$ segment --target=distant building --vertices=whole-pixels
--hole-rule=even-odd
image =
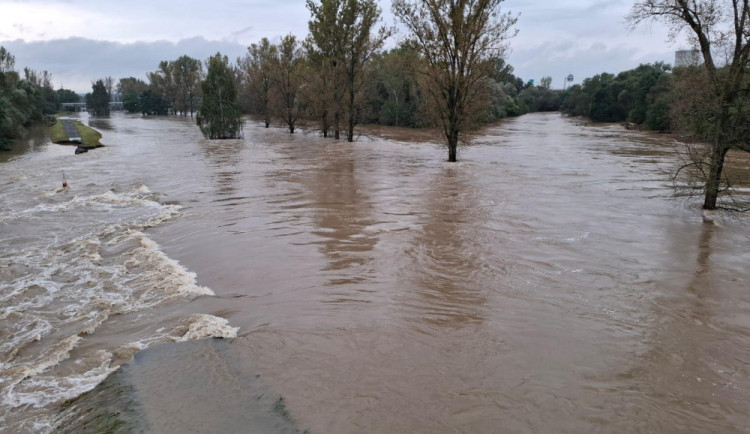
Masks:
[[[674,67],[698,66],[702,63],[701,54],[698,50],[679,50],[675,52],[675,58]]]

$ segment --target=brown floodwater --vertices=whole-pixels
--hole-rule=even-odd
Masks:
[[[330,140],[305,131],[293,135],[247,123],[244,140],[204,141],[191,120],[120,115],[86,122],[103,132],[106,147],[76,157],[68,147],[37,145],[1,164],[0,253],[0,375],[0,422],[9,431],[49,428],[49,415],[64,401],[90,389],[140,349],[160,343],[214,336],[238,336],[231,343],[232,357],[251,367],[224,375],[227,363],[211,345],[180,352],[180,365],[155,365],[148,378],[190,378],[168,396],[143,383],[139,399],[156,432],[177,432],[202,423],[200,410],[174,424],[173,415],[186,406],[210,402],[211,414],[241,414],[245,401],[227,385],[241,377],[256,378],[280,397],[297,427],[314,433],[337,432],[749,432],[750,426],[750,232],[746,215],[719,214],[713,223],[705,222],[695,201],[674,195],[669,173],[678,163],[671,138],[609,126],[584,127],[556,113],[528,115],[485,128],[459,152],[460,163],[445,163],[446,152],[424,132],[366,127],[356,143]],[[222,424],[222,430],[247,430],[240,419]],[[740,179],[749,173],[742,160],[731,166]],[[64,169],[71,188],[57,190]]]

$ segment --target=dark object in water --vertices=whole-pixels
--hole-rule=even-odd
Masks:
[[[79,154],[88,152],[88,148],[82,146],[78,146],[75,151],[75,154]]]

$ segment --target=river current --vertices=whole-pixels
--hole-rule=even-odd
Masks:
[[[747,216],[722,215],[706,223],[694,202],[674,196],[668,173],[677,165],[671,138],[608,126],[585,126],[554,113],[528,115],[485,128],[459,152],[460,163],[445,163],[446,152],[429,133],[389,128],[367,128],[354,144],[323,138],[312,132],[289,133],[247,122],[244,140],[206,141],[189,118],[147,118],[118,114],[109,119],[81,119],[103,133],[104,148],[74,156],[73,148],[50,144],[41,131],[0,163],[0,423],[3,432],[47,431],[60,404],[89,390],[142,349],[159,343],[234,336],[233,345],[274,392],[284,397],[286,409],[301,428],[319,432],[750,432],[750,236]],[[153,425],[168,433],[169,406],[180,407],[179,395],[166,402],[144,392],[141,398]],[[180,392],[194,400],[217,395],[210,382]],[[228,409],[244,405],[229,396],[220,405]],[[204,375],[199,372],[168,372],[161,376]],[[748,172],[746,160],[733,169]],[[64,170],[69,187],[60,187]]]

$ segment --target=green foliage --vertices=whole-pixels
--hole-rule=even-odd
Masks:
[[[273,59],[278,57],[277,51],[278,47],[270,42],[267,38],[262,38],[258,44],[251,44],[243,58],[238,59],[242,86],[242,108],[248,113],[262,117],[267,129],[270,125],[271,119],[271,101],[273,86],[273,76],[272,67]]]
[[[376,123],[393,126],[417,127],[424,126],[429,122],[424,115],[423,100],[417,73],[418,64],[422,61],[414,47],[408,44],[403,44],[398,47],[373,57],[369,70],[369,78],[366,91],[365,108],[362,113],[362,121],[368,123]]]
[[[545,87],[544,78],[542,87],[531,86],[521,91],[518,95],[518,100],[523,112],[542,112],[555,111],[559,110],[562,96],[561,91],[550,90],[551,79]]]
[[[660,93],[669,92],[669,66],[661,62],[651,64],[643,64],[634,69],[622,72],[616,76],[612,74],[604,73],[585,79],[581,86],[575,85],[563,93],[560,108],[564,113],[579,116],[587,116],[596,122],[614,122],[627,121],[639,124],[645,123],[649,115],[650,106],[658,101],[662,108],[654,107],[651,111],[650,123],[662,131],[669,127],[663,114],[665,104],[669,104]]]
[[[237,101],[237,96],[235,71],[231,68],[227,57],[218,53],[208,59],[208,72],[205,79],[201,84],[203,96],[197,118],[197,123],[204,136],[209,139],[232,139],[241,137],[242,122],[241,113]]]
[[[58,106],[58,94],[52,89],[51,76],[46,71],[41,73],[25,68],[23,79],[13,68],[15,64],[15,58],[4,47],[0,47],[0,141],[19,137],[32,122],[43,122],[45,115],[56,113]]]
[[[134,91],[130,91],[122,96],[123,107],[125,111],[132,113],[141,113],[140,95]]]
[[[296,124],[300,111],[300,100],[299,95],[303,82],[304,57],[295,36],[290,34],[283,37],[276,51],[276,55],[271,59],[270,66],[275,87],[277,104],[277,113],[283,118],[289,129],[289,133],[294,133]]]
[[[103,80],[100,79],[92,84],[92,93],[86,95],[87,110],[91,116],[110,116],[110,110],[109,103],[111,99],[111,94],[108,92]]]
[[[57,96],[59,103],[80,103],[80,96],[75,92],[69,89],[60,88],[55,92],[57,92]]]
[[[0,46],[0,73],[10,72],[14,70],[15,62],[15,57],[7,51],[4,47]]]
[[[117,92],[122,96],[123,108],[130,113],[141,113],[140,95],[144,92],[149,89],[149,85],[142,80],[132,77],[125,78],[121,78],[116,87]]]
[[[155,91],[151,89],[147,89],[138,97],[138,101],[137,103],[140,111],[144,116],[149,115],[167,115],[169,112],[169,103]]]

